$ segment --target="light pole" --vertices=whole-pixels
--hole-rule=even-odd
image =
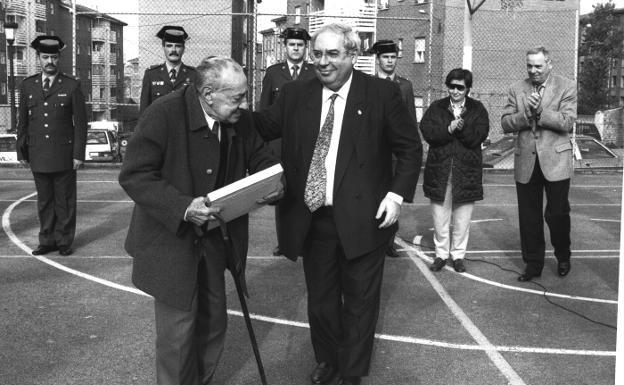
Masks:
[[[9,81],[10,95],[11,100],[10,103],[11,113],[10,132],[16,132],[16,113],[15,90],[15,84],[14,61],[14,55],[13,51],[14,49],[13,45],[15,40],[15,32],[19,25],[15,22],[5,22],[5,34],[7,42],[9,47],[10,73]]]

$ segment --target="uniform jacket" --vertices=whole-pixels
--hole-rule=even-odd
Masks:
[[[374,218],[380,203],[389,190],[409,201],[413,197],[420,170],[422,155],[422,147],[415,124],[401,98],[399,87],[388,81],[371,77],[355,70],[346,103],[336,165],[333,198],[334,219],[346,257],[351,259],[369,252],[382,245],[396,230],[396,224],[385,229],[377,229],[381,221]],[[286,196],[278,203],[281,227],[279,244],[286,257],[294,260],[301,254],[304,241],[308,233],[312,215],[304,201],[304,193],[307,176],[320,126],[322,99],[322,85],[316,77],[310,80],[291,82],[284,85],[275,103],[267,110],[254,114],[258,129],[266,140],[282,137],[282,163],[285,169],[286,183]],[[395,176],[392,172],[392,152],[397,156]]]
[[[284,62],[275,64],[267,68],[262,84],[262,89],[260,99],[260,110],[268,107],[275,102],[276,98],[284,84],[292,81],[290,70],[288,67],[288,62]],[[315,74],[313,66],[305,62],[301,63],[298,75],[298,80],[306,80],[314,78]]]
[[[194,83],[197,75],[194,67],[188,66],[182,63],[174,83],[171,82],[167,68],[166,63],[154,65],[146,70],[143,78],[140,105],[140,113],[142,114],[145,109],[158,98],[191,83]]]
[[[526,79],[515,84],[510,88],[507,103],[504,107],[501,122],[504,133],[517,133],[515,152],[515,180],[520,183],[528,183],[532,174],[535,164],[536,156],[539,157],[539,163],[545,178],[550,181],[556,181],[569,179],[573,172],[572,145],[570,137],[576,117],[577,101],[576,87],[575,83],[563,77],[551,74],[545,83],[540,107],[541,111],[540,117],[536,124],[536,129],[532,130],[532,123],[525,111],[527,104],[526,100],[532,91],[532,85],[530,79]]]
[[[415,103],[412,83],[407,79],[397,75],[394,76],[394,82],[398,83],[400,88],[402,97],[408,108],[409,113],[413,118],[416,121]]]
[[[194,186],[199,184],[191,172],[191,165],[206,159],[204,154],[188,153],[189,135],[192,130],[206,129],[207,124],[194,87],[189,86],[156,101],[141,117],[135,133],[129,142],[119,179],[120,184],[135,203],[125,245],[126,250],[133,258],[132,280],[135,286],[172,307],[189,310],[196,284],[199,259],[194,249],[195,232],[191,223],[183,220],[186,209],[193,199]],[[226,184],[245,177],[248,171],[252,173],[277,163],[257,133],[252,129],[250,115],[246,111],[237,123],[227,127],[228,144]],[[248,242],[248,217],[243,216],[228,223],[228,229],[238,255],[246,257]],[[208,182],[206,194],[214,189],[217,173],[209,173],[208,170],[218,170],[219,156],[213,156],[217,164],[206,164]]]
[[[85,100],[78,80],[66,74],[59,72],[47,93],[43,91],[41,73],[28,77],[21,82],[19,89],[20,97],[17,126],[17,154],[19,160],[29,160],[32,172],[59,172],[73,169],[73,159],[84,160],[85,154],[87,123]]]
[[[423,189],[426,197],[434,201],[440,202],[444,201],[448,178],[452,169],[452,203],[464,203],[483,199],[482,176],[482,161],[481,144],[487,137],[489,130],[489,120],[487,111],[481,102],[469,97],[465,100],[465,112],[461,114],[465,122],[461,131],[455,131],[452,135],[448,131],[448,127],[455,118],[450,108],[450,98],[448,97],[433,102],[423,116],[420,127],[424,139],[430,146],[428,152],[424,174]]]

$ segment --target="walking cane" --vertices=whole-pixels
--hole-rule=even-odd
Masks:
[[[242,259],[237,255],[227,229],[227,225],[223,218],[216,213],[211,214],[218,220],[220,227],[222,238],[224,242],[227,260],[227,266],[231,273],[234,281],[244,317],[246,325],[257,364],[261,380],[262,385],[267,385],[266,377],[261,359],[257,341],[255,335],[252,325],[251,320],[247,306],[245,297],[249,297],[245,280],[245,273]]]

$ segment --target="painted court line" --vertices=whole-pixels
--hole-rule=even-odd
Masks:
[[[616,351],[585,350],[511,346],[505,346],[458,344],[441,341],[402,336],[398,336],[383,334],[374,334],[377,339],[406,343],[464,350],[482,350],[488,352],[511,352],[564,355],[599,356],[615,356]],[[151,296],[135,288],[119,284],[88,274],[67,267],[42,256],[30,256],[32,249],[22,242],[13,232],[10,225],[10,215],[14,208],[23,201],[32,197],[37,193],[32,193],[11,204],[4,212],[2,216],[2,228],[12,242],[28,254],[27,258],[34,258],[50,266],[92,282],[115,289],[147,297]],[[251,318],[259,321],[276,324],[302,328],[310,328],[307,323],[254,314],[250,314]],[[242,312],[228,309],[228,314],[242,317]],[[272,257],[277,259],[282,257]]]
[[[457,273],[466,278],[493,286],[510,290],[517,291],[539,295],[546,295],[550,297],[554,297],[573,300],[602,303],[618,305],[618,301],[614,300],[577,296],[541,291],[510,285],[504,284],[494,281],[486,279],[467,273]],[[399,244],[401,248],[407,250],[409,255],[410,251],[415,253],[422,259],[427,260],[430,264],[434,260],[416,248],[411,246],[397,236],[394,241]],[[454,274],[454,270],[448,266],[443,267]]]
[[[476,341],[478,345],[482,347],[486,354],[503,375],[505,376],[511,385],[523,385],[525,383],[506,360],[494,347],[487,338],[470,319],[457,303],[456,303],[434,275],[429,270],[428,266],[419,258],[408,251],[409,256],[449,309],[471,336]]]

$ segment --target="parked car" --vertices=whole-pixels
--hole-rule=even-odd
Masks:
[[[85,154],[85,161],[102,162],[121,162],[122,158],[116,132],[114,131],[103,129],[89,129],[87,132],[87,136]]]
[[[17,155],[16,150],[16,134],[0,134],[0,163],[18,163]]]

